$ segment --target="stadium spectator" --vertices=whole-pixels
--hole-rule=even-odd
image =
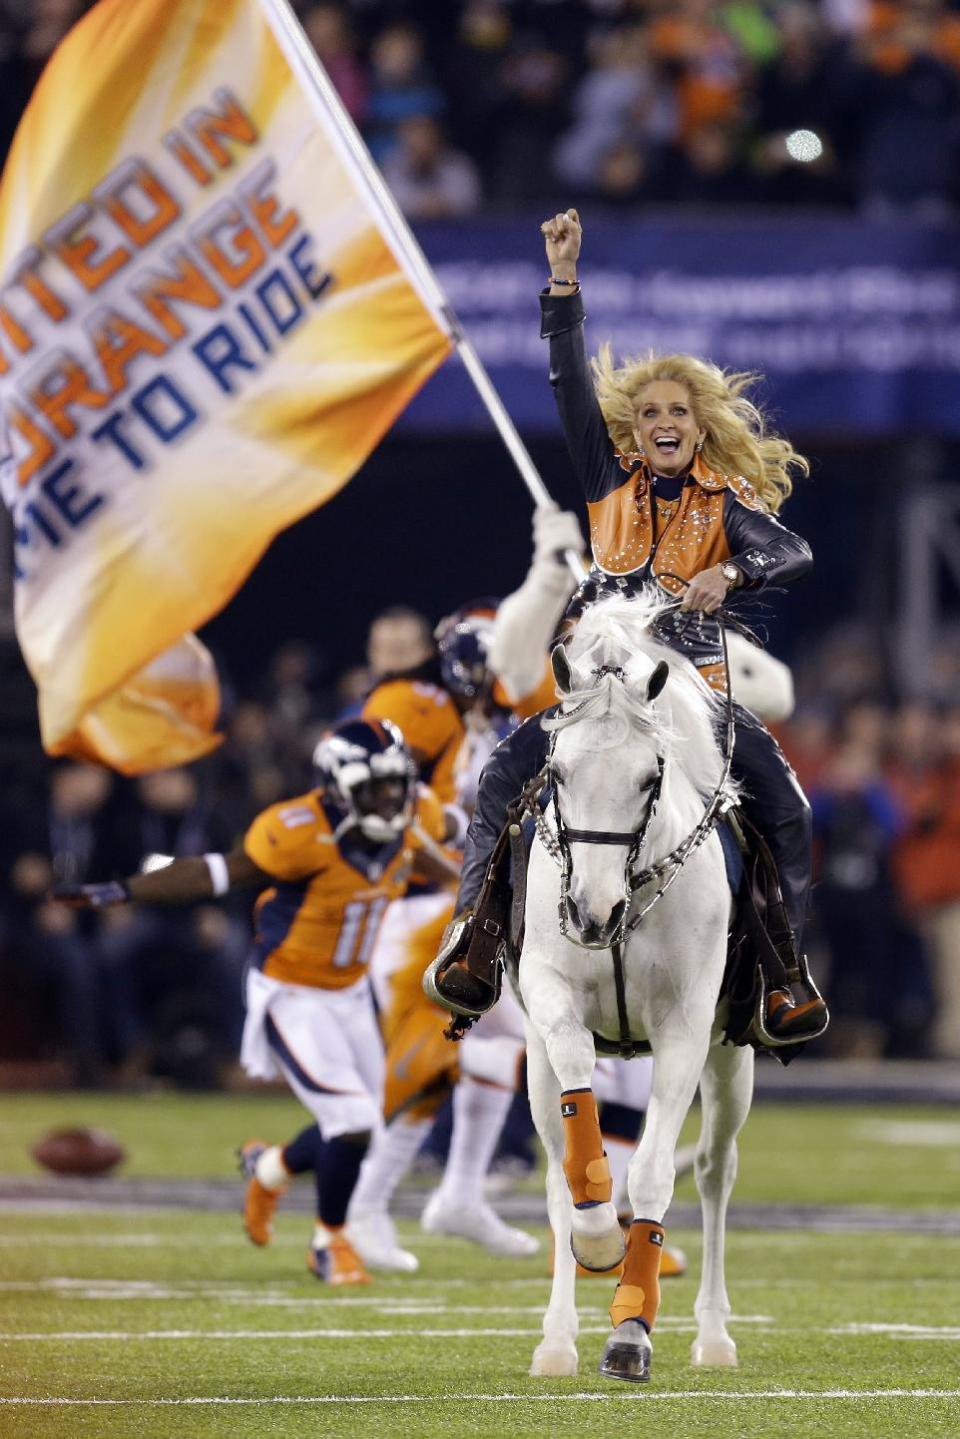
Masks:
[[[907,826],[894,855],[894,872],[898,887],[928,943],[935,1003],[930,1039],[931,1051],[936,1057],[960,1059],[960,708],[953,706],[940,720],[924,705],[910,704],[899,713],[888,776],[907,814]]]
[[[749,68],[739,41],[727,26],[716,0],[675,0],[658,13],[649,26],[650,53],[675,79],[681,139],[686,139],[705,126],[727,126],[740,120]]]
[[[282,644],[271,660],[265,682],[260,692],[278,765],[285,777],[283,792],[292,793],[310,778],[312,752],[322,724],[328,717],[329,699],[321,684],[323,663],[316,649],[304,640],[291,639]]]
[[[398,141],[398,128],[403,121],[422,116],[438,118],[445,109],[444,98],[426,61],[423,37],[415,25],[400,22],[387,26],[376,35],[370,49],[370,89],[367,105],[365,136],[371,152],[379,164],[383,165]]]
[[[371,622],[367,644],[367,661],[372,681],[378,681],[390,675],[409,672],[428,662],[436,652],[431,625],[425,616],[409,607],[398,605],[384,611]]]
[[[678,131],[678,109],[675,94],[650,59],[645,30],[640,24],[613,29],[597,47],[596,60],[578,84],[573,97],[574,122],[561,137],[554,150],[553,167],[558,180],[565,185],[608,194],[618,187],[603,183],[602,172],[613,154],[630,155],[636,167],[648,168],[650,152],[658,152],[675,139]]]
[[[0,946],[16,977],[14,988],[26,1001],[27,1011],[43,1014],[42,1043],[45,1048],[61,1055],[67,1067],[68,1082],[81,1088],[100,1084],[104,1073],[100,1028],[99,958],[95,919],[70,914],[48,899],[54,873],[47,855],[28,850],[19,856],[8,876],[7,894],[0,920]],[[10,979],[5,987],[9,996]]]
[[[504,98],[498,114],[496,142],[491,148],[490,186],[492,197],[503,206],[528,205],[555,192],[555,179],[549,161],[557,137],[569,124],[569,64],[564,55],[548,41],[519,44],[501,65],[499,79]]]
[[[480,179],[473,162],[463,153],[453,150],[448,144],[438,123],[426,114],[405,119],[397,125],[396,142],[383,164],[384,175],[400,207],[415,222],[468,216],[478,209],[481,199]]]
[[[101,943],[111,1050],[129,1080],[149,1071],[160,1047],[168,1051],[168,1068],[178,1034],[195,1047],[195,1056],[183,1055],[188,1074],[199,1074],[190,1066],[203,1062],[203,1082],[212,1082],[216,1063],[237,1055],[242,1024],[241,977],[248,930],[239,913],[200,905],[180,912],[145,906],[130,911],[122,907],[105,913]],[[160,868],[171,859],[225,849],[232,836],[216,833],[195,771],[172,769],[142,776],[135,784],[136,805],[126,808],[115,830],[116,862],[106,873],[113,874]]]
[[[311,4],[301,15],[301,23],[312,46],[355,124],[362,125],[366,117],[369,91],[369,82],[365,68],[358,59],[356,42],[343,6],[339,4]]]
[[[446,118],[453,144],[467,152],[478,165],[483,181],[487,182],[504,94],[500,76],[501,67],[513,41],[514,29],[512,16],[502,0],[464,0],[454,33],[446,35],[441,45],[441,69],[445,94],[457,97]]]
[[[732,122],[717,120],[704,120],[687,131],[680,147],[667,157],[663,167],[663,197],[673,203],[691,205],[725,205],[748,201],[756,197],[756,188],[745,164],[742,137]]]
[[[939,219],[950,213],[957,200],[956,166],[960,147],[960,90],[955,55],[960,55],[954,17],[947,18],[941,5],[934,3],[905,4],[894,11],[889,26],[866,37],[859,54],[843,75],[841,97],[847,121],[857,138],[854,161],[856,194],[865,212],[878,215],[907,211],[925,219]]]
[[[882,777],[878,749],[865,738],[852,735],[845,739],[810,795],[818,857],[815,911],[832,959],[829,989],[832,1024],[830,1043],[861,1057],[880,1055],[895,1024],[899,985],[897,971],[899,955],[895,931],[895,907],[890,880],[890,856],[904,820],[891,790]]]
[[[757,198],[768,204],[841,204],[847,199],[832,138],[838,129],[835,72],[837,46],[826,33],[824,20],[816,7],[805,0],[793,0],[778,10],[779,48],[759,69],[755,77],[753,127],[757,135],[752,162],[760,183]],[[797,147],[796,132],[808,131],[814,138],[805,149]]]

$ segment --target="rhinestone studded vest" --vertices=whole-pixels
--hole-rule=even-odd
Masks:
[[[692,483],[684,484],[676,512],[665,526],[654,549],[653,534],[651,479],[646,466],[634,471],[624,484],[588,506],[592,552],[597,565],[609,575],[628,575],[645,567],[652,556],[651,573],[670,594],[680,594],[684,588],[683,581],[731,556],[723,524],[725,491],[730,490],[743,505],[752,510],[765,509],[752,486],[745,478],[719,475],[707,468],[698,455],[691,470]]]

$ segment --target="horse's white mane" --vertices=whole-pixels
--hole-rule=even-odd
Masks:
[[[627,728],[638,728],[650,736],[661,754],[676,759],[696,789],[707,796],[721,779],[722,759],[718,743],[719,700],[698,675],[691,661],[652,638],[651,627],[669,605],[658,591],[649,588],[630,598],[615,596],[599,600],[586,611],[564,648],[571,665],[572,687],[558,716],[543,721],[544,730],[561,730],[588,718],[618,716]],[[661,661],[669,666],[669,677],[660,695],[652,702],[647,699],[647,689],[652,673]]]

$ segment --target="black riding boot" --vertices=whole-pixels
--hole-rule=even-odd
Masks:
[[[781,894],[801,969],[805,970],[803,939],[808,910],[812,856],[812,827],[810,806],[776,740],[751,711],[735,705],[735,738],[732,773],[743,786],[742,807],[747,817],[764,838],[776,864]],[[786,975],[766,976],[769,991],[766,1010],[766,1027],[773,1038],[798,1040],[821,1033],[828,1019],[826,1007],[817,990],[803,978],[790,982]]]
[[[500,991],[500,958],[503,934],[495,916],[477,915],[474,911],[511,804],[517,800],[526,783],[538,773],[546,761],[549,737],[542,731],[540,713],[524,722],[496,747],[481,772],[476,808],[467,833],[461,879],[455,912],[438,955],[426,972],[423,985],[428,995],[454,1013],[472,1020],[494,1006]]]

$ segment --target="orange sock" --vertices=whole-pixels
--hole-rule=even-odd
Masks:
[[[660,1302],[659,1272],[665,1231],[660,1223],[644,1220],[635,1220],[629,1230],[622,1278],[618,1284],[610,1311],[612,1323],[616,1326],[628,1319],[641,1319],[650,1332],[653,1328]]]
[[[611,1201],[612,1184],[608,1162],[603,1147],[596,1101],[590,1088],[561,1092],[561,1107],[565,1136],[564,1170],[575,1206]]]

